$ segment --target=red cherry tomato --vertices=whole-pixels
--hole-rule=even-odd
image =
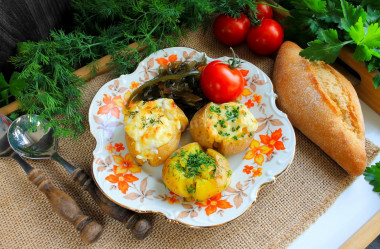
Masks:
[[[284,37],[284,33],[281,25],[277,22],[271,19],[263,19],[259,27],[252,27],[247,37],[247,43],[250,49],[254,52],[260,55],[266,55],[274,53],[281,45],[283,41]]]
[[[200,77],[200,85],[203,92],[208,99],[216,103],[223,103],[232,101],[236,99],[242,92],[244,88],[245,79],[241,73],[238,69],[232,69],[229,64],[217,60],[208,64],[203,70]]]
[[[265,19],[272,19],[273,15],[273,11],[271,7],[269,5],[263,4],[257,4],[257,12],[258,10],[257,16],[256,14],[258,20]]]
[[[250,22],[248,18],[242,13],[239,18],[236,19],[227,15],[221,14],[215,20],[213,24],[213,30],[215,35],[219,41],[227,45],[231,46],[236,45],[242,43],[245,39],[250,28]]]

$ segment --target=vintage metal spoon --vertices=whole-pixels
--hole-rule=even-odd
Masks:
[[[84,215],[76,203],[71,197],[55,187],[51,180],[47,178],[43,174],[39,169],[35,169],[30,165],[16,153],[12,149],[9,145],[7,135],[8,129],[12,121],[0,113],[0,157],[9,157],[14,159],[17,161],[27,174],[29,180],[35,184],[41,192],[43,192],[47,197],[53,209],[58,215],[72,223],[77,230],[80,231],[82,241],[88,244],[96,241],[100,236],[102,232],[102,227],[97,223],[93,221],[88,217]]]
[[[50,128],[45,129],[47,125],[47,122],[43,120],[38,120],[38,115],[25,115],[16,119],[9,128],[8,138],[11,146],[14,150],[22,156],[33,159],[41,159],[52,158],[61,164],[73,177],[75,182],[84,187],[103,211],[113,218],[125,224],[127,228],[132,229],[135,238],[139,239],[143,239],[148,236],[152,228],[150,222],[145,219],[140,219],[137,213],[124,208],[110,201],[98,188],[95,184],[92,178],[87,175],[83,170],[72,165],[58,155],[56,148],[57,148],[57,139],[53,136],[54,130]],[[30,126],[36,126],[36,130],[31,131]]]

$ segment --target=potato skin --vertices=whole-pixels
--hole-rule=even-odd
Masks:
[[[171,155],[171,153],[177,149],[179,144],[182,132],[185,131],[189,122],[186,116],[182,110],[178,107],[177,105],[172,114],[179,120],[181,126],[179,130],[174,131],[171,135],[171,139],[166,143],[158,147],[157,148],[157,153],[152,153],[150,157],[146,160],[149,164],[151,166],[155,167],[163,164],[167,158]],[[133,157],[137,164],[142,165],[145,161],[138,157],[140,153],[136,149],[136,142],[131,136],[130,137],[126,131],[125,133],[127,146],[131,156]]]
[[[207,126],[207,111],[210,107],[212,103],[209,103],[196,112],[192,119],[191,118],[189,129],[191,136],[194,141],[199,143],[202,147],[207,148],[216,148],[216,146],[214,146],[215,139],[216,138],[211,135],[210,131]]]
[[[181,132],[179,130],[172,138],[169,142],[157,148],[158,152],[158,153],[153,155],[153,157],[152,157],[147,160],[150,166],[156,167],[164,163],[166,160],[171,154],[171,153],[177,149],[180,141],[181,136]],[[128,150],[129,150],[130,154],[136,162],[140,165],[144,164],[144,160],[137,158],[138,153],[135,148],[136,148],[134,139],[132,138],[126,133],[126,138]]]
[[[224,155],[228,156],[241,153],[242,152],[246,150],[249,146],[253,139],[253,135],[252,137],[247,137],[241,140],[236,141],[229,139],[222,140],[221,142],[216,144],[215,147],[215,149]]]
[[[208,169],[204,169],[194,176],[186,177],[186,174],[176,166],[179,162],[183,166],[187,165],[186,156],[182,156],[184,152],[188,155],[197,151],[202,150],[201,146],[195,142],[186,145],[175,151],[169,159],[165,163],[162,171],[164,184],[169,188],[169,190],[189,201],[191,200],[204,201],[221,192],[229,186],[230,182],[231,171],[227,159],[218,152],[212,149],[207,149],[206,154],[215,159],[213,167]],[[193,187],[193,191],[189,192],[189,188]]]
[[[208,111],[210,107],[213,103],[209,103],[202,108],[195,114],[190,122],[189,130],[193,140],[199,143],[202,147],[207,148],[212,148],[216,150],[226,156],[238,154],[246,150],[252,141],[254,136],[246,136],[238,140],[235,140],[231,138],[226,138],[220,141],[216,141],[216,136],[210,131],[210,127],[215,124],[208,123],[208,117],[209,113]]]

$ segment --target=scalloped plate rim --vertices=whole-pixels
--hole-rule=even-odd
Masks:
[[[95,183],[104,195],[113,202],[123,207],[138,213],[152,213],[159,214],[165,217],[168,221],[194,228],[204,228],[220,226],[232,221],[240,217],[256,203],[259,192],[265,186],[274,183],[277,178],[287,170],[294,160],[296,140],[295,133],[293,128],[285,113],[279,110],[275,102],[277,95],[274,91],[273,83],[269,77],[259,68],[252,63],[244,60],[243,61],[248,63],[255,67],[269,81],[270,89],[269,98],[270,102],[270,106],[276,114],[286,119],[291,131],[292,138],[294,142],[291,151],[290,159],[286,166],[279,172],[264,180],[261,177],[261,183],[254,188],[249,194],[253,194],[255,196],[249,206],[241,213],[235,217],[222,223],[207,226],[199,225],[194,225],[178,220],[180,219],[171,218],[163,212],[152,210],[146,210],[136,209],[121,203],[108,195],[102,188],[98,182],[94,173],[95,163],[95,156],[99,153],[98,150],[102,151],[105,149],[98,148],[103,141],[98,141],[98,137],[92,132],[91,115],[93,115],[92,109],[94,106],[93,102],[101,93],[108,83],[120,78],[131,77],[139,73],[142,67],[148,60],[150,58],[154,57],[160,53],[175,50],[192,50],[206,57],[207,61],[229,59],[230,57],[225,56],[217,58],[211,58],[204,52],[200,52],[195,49],[186,47],[172,47],[170,48],[166,48],[157,51],[149,55],[143,59],[132,73],[124,75],[114,78],[102,85],[94,96],[93,100],[91,102],[89,110],[89,116],[90,132],[96,141],[96,146],[93,151],[93,161],[91,173]]]

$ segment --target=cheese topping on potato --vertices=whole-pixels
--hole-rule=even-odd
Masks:
[[[181,124],[178,115],[177,106],[172,99],[163,98],[152,101],[140,101],[132,104],[129,109],[124,119],[125,131],[135,142],[135,148],[139,153],[138,158],[145,161],[151,157],[152,153],[158,154],[157,148],[169,142],[173,135],[181,129]]]
[[[247,108],[244,104],[234,102],[230,102],[219,105],[212,103],[207,111],[207,126],[211,135],[215,137],[215,141],[219,142],[227,138],[231,138],[237,140],[247,137],[252,137],[254,132],[258,128],[258,123],[251,112]]]

